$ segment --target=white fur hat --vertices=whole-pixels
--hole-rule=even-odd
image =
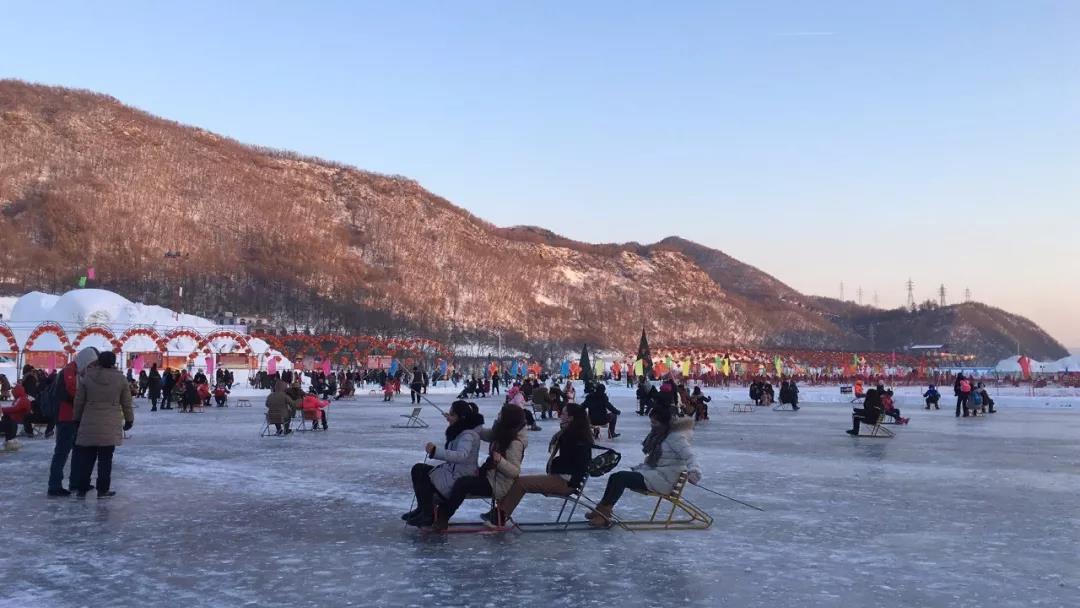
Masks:
[[[90,364],[96,362],[98,357],[99,351],[94,347],[86,347],[78,352],[75,359],[78,371],[81,372],[85,370]]]

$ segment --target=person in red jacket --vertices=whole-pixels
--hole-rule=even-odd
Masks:
[[[20,383],[11,391],[15,402],[10,406],[1,408],[0,426],[3,432],[5,440],[4,447],[5,451],[13,451],[19,449],[20,445],[16,437],[18,427],[31,412],[31,402],[24,387]]]
[[[74,420],[74,397],[77,391],[78,379],[89,366],[96,365],[98,350],[92,346],[79,351],[74,361],[67,364],[59,373],[56,381],[63,379],[68,399],[61,400],[57,418],[54,450],[51,462],[47,494],[52,497],[70,496],[71,491],[63,487],[62,482],[68,458],[74,448],[77,426]],[[74,466],[69,473],[69,486],[73,485],[74,475]]]
[[[328,428],[326,413],[326,409],[329,405],[329,402],[320,400],[314,393],[309,393],[303,399],[301,403],[301,408],[303,411],[303,415],[306,419],[311,420],[313,429],[321,422],[323,430],[327,430]]]
[[[197,388],[198,396],[202,403],[203,407],[210,407],[211,392],[208,384],[204,382],[199,384]]]

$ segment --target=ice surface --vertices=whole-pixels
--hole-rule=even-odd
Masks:
[[[624,532],[429,536],[404,527],[397,516],[410,507],[408,468],[422,458],[421,445],[441,438],[440,418],[430,405],[423,409],[429,430],[391,429],[408,409],[408,395],[389,406],[366,392],[353,403],[338,402],[329,409],[330,432],[260,439],[263,406],[253,394],[253,408],[212,409],[203,414],[153,413],[141,402],[132,436],[116,453],[113,500],[45,498],[50,441],[25,439],[22,452],[0,455],[0,510],[5,532],[0,561],[2,607],[151,606],[752,606],[1015,607],[1080,605],[1080,399],[1064,394],[1049,401],[999,393],[1000,414],[972,419],[954,418],[948,407],[930,413],[914,405],[916,389],[901,391],[899,404],[913,420],[892,439],[851,438],[842,432],[849,423],[848,404],[809,402],[840,394],[833,388],[805,390],[803,411],[730,414],[730,398],[743,398],[743,389],[714,392],[712,420],[696,429],[694,443],[705,472],[702,484],[767,509],[762,514],[691,487],[686,495],[717,518],[713,529],[703,532]],[[628,390],[612,388],[623,436],[612,442],[628,465],[638,463],[647,421],[637,416]],[[515,514],[523,521],[553,519],[558,502],[529,495]],[[524,469],[539,472],[554,424],[532,435]],[[627,494],[616,511],[644,515],[650,504],[641,496]],[[467,504],[458,518],[476,519],[482,504]],[[489,418],[497,411],[497,397],[480,403]],[[438,389],[431,397],[445,408],[452,396]],[[604,480],[592,480],[588,494],[600,495]]]

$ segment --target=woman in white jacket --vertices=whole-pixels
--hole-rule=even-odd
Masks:
[[[478,458],[481,442],[480,432],[484,421],[475,404],[460,400],[454,402],[445,417],[448,423],[445,446],[440,447],[433,443],[427,443],[425,449],[430,459],[444,461],[436,467],[425,463],[418,463],[412,468],[411,475],[417,506],[414,510],[404,514],[402,518],[410,525],[424,527],[432,525],[434,518],[433,506],[437,499],[444,502],[449,499],[455,482],[459,479],[478,475]]]
[[[620,471],[610,476],[603,496],[596,509],[587,515],[590,524],[596,527],[609,527],[613,507],[626,489],[668,494],[672,491],[675,483],[684,471],[688,471],[688,478],[693,484],[701,480],[701,472],[691,446],[693,419],[673,420],[674,412],[671,407],[654,407],[650,414],[651,430],[643,443],[643,451],[646,455],[645,462],[629,471]]]

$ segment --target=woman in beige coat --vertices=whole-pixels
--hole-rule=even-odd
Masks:
[[[78,384],[74,404],[74,420],[77,426],[73,464],[75,471],[73,475],[77,498],[83,498],[90,489],[90,476],[97,464],[96,486],[98,498],[105,498],[116,494],[110,489],[112,460],[115,447],[122,444],[123,431],[131,429],[134,421],[131,395],[128,384],[122,373],[115,369],[116,355],[111,350],[99,353],[97,365],[87,368]]]
[[[525,449],[528,443],[524,410],[514,404],[507,404],[502,407],[498,418],[490,430],[481,429],[479,434],[482,439],[490,443],[489,457],[480,468],[478,475],[459,478],[454,484],[446,508],[439,508],[432,530],[437,531],[446,531],[449,519],[468,496],[492,497],[497,501],[505,497],[519,475]],[[495,526],[505,523],[496,521]]]

